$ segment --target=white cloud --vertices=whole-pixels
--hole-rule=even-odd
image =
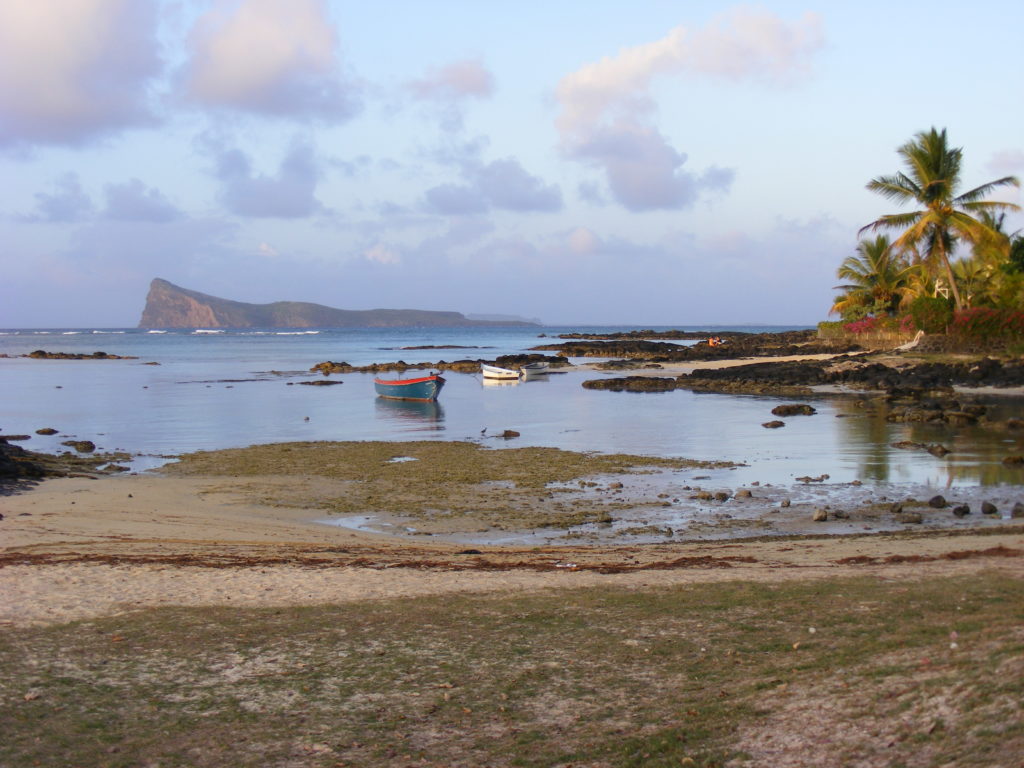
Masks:
[[[155,122],[147,103],[147,90],[151,80],[161,69],[156,40],[156,4],[134,0],[4,0],[0,5],[0,144],[76,144],[126,127]]]
[[[601,240],[593,231],[585,227],[577,227],[568,234],[567,242],[569,249],[572,253],[582,255],[591,254],[597,252],[602,245]]]
[[[561,110],[556,122],[565,154],[603,169],[613,196],[632,211],[691,206],[704,188],[722,192],[732,181],[731,171],[717,167],[701,175],[682,170],[687,154],[677,151],[652,123],[651,116],[656,107],[649,90],[655,77],[686,73],[737,80],[746,79],[785,84],[807,71],[811,55],[822,45],[820,22],[813,13],[790,25],[766,11],[739,7],[700,30],[676,27],[660,40],[622,50],[617,56],[604,58],[564,77],[556,90]]]
[[[987,165],[987,168],[994,173],[1008,175],[1024,171],[1024,151],[1016,150],[1003,150],[994,152]]]
[[[363,255],[366,260],[376,263],[387,265],[395,265],[401,263],[401,257],[396,251],[382,244],[378,243],[365,251]]]
[[[426,77],[412,82],[409,87],[416,97],[421,99],[449,101],[470,98],[488,98],[494,93],[494,78],[490,71],[477,58],[455,62],[429,73]]]
[[[337,35],[328,17],[325,0],[217,0],[213,8],[197,21],[190,38],[191,60],[183,73],[186,97],[200,104],[268,115],[341,119],[351,116],[356,110],[353,88],[341,77]]]

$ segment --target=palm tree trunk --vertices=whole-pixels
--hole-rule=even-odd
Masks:
[[[944,246],[941,234],[938,239],[939,255],[953,294],[956,310],[960,312],[963,308],[963,303],[958,289],[953,271]]]

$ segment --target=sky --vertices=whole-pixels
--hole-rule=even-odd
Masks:
[[[3,0],[0,9],[0,327],[131,327],[138,323],[150,281],[156,277],[205,293],[245,302],[308,301],[345,309],[408,308],[536,317],[549,324],[670,325],[749,324],[809,325],[827,318],[840,261],[855,251],[860,227],[899,208],[864,188],[869,179],[901,170],[896,149],[920,131],[941,127],[964,152],[963,188],[1024,171],[1024,63],[1020,43],[1024,4],[1014,1],[768,2],[757,4],[657,0],[484,3],[473,0],[394,0],[385,4],[328,0]],[[1020,203],[1020,191],[1009,188],[997,198]],[[1009,229],[1024,228],[1024,216],[1012,214]]]

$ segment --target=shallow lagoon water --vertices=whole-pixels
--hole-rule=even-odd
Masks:
[[[449,330],[257,331],[212,333],[123,331],[96,333],[75,331],[7,332],[0,336],[0,354],[17,355],[37,350],[134,355],[138,360],[47,361],[13,357],[0,360],[0,434],[32,434],[23,445],[35,450],[58,451],[69,436],[95,441],[101,450],[122,450],[139,455],[137,470],[161,463],[161,456],[260,443],[305,440],[481,440],[490,447],[549,446],[578,451],[618,452],[736,462],[746,466],[714,472],[733,486],[750,483],[794,484],[799,477],[829,475],[828,482],[946,487],[1021,484],[1020,471],[1003,468],[1002,457],[1024,452],[1021,439],[1012,433],[887,423],[870,398],[831,395],[810,399],[818,414],[788,418],[783,429],[762,428],[781,398],[690,393],[614,393],[582,389],[582,380],[611,374],[576,370],[509,385],[489,386],[477,375],[446,373],[447,384],[438,403],[425,404],[377,399],[369,373],[332,376],[345,383],[330,387],[302,386],[311,366],[328,359],[359,365],[403,359],[408,362],[487,357],[523,351],[561,332],[586,328],[473,328]],[[954,452],[940,460],[924,451],[892,449],[891,443],[903,440],[944,444]],[[1019,400],[996,397],[992,402],[1001,415],[1020,415]],[[403,346],[454,345],[473,348],[409,350]],[[60,436],[42,437],[33,433],[44,426],[59,429]],[[522,435],[509,441],[494,437],[509,428]]]

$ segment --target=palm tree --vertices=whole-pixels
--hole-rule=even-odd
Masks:
[[[959,194],[962,148],[949,148],[945,128],[940,132],[933,127],[929,132],[921,132],[897,150],[907,170],[891,176],[882,176],[870,181],[866,187],[893,201],[921,206],[921,210],[883,216],[860,231],[886,229],[903,230],[892,246],[900,250],[918,246],[923,253],[924,262],[933,272],[942,269],[953,293],[957,309],[963,306],[949,258],[959,239],[974,245],[1008,248],[1007,239],[975,216],[984,213],[1019,209],[1015,204],[982,199],[993,190],[1005,186],[1020,186],[1015,176],[1007,176]]]
[[[874,240],[864,239],[857,245],[857,254],[846,257],[837,271],[837,277],[848,282],[835,288],[844,292],[836,301],[830,311],[845,317],[859,310],[868,313],[878,313],[893,314],[908,292],[912,277],[919,267],[909,263],[896,253],[887,236],[879,235]]]

